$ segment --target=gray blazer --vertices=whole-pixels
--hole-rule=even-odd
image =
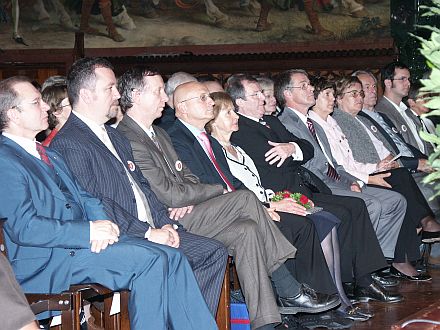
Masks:
[[[186,165],[180,161],[178,156],[175,151],[169,136],[161,127],[154,126],[156,137],[162,149],[163,153],[159,150],[155,144],[136,122],[126,114],[116,129],[124,134],[130,142],[135,160],[145,178],[149,181],[152,189],[158,197],[160,201],[169,207],[182,207],[190,205],[197,205],[204,201],[223,194],[223,187],[220,185],[206,184],[201,183],[198,177],[192,173]]]
[[[402,116],[388,100],[382,96],[379,100],[375,108],[377,112],[387,115],[388,117],[393,123],[405,141],[416,148],[419,148],[416,140],[405,120]],[[420,122],[416,123],[412,117],[409,118],[415,122],[416,128],[421,126]]]
[[[341,177],[341,181],[336,181],[327,176],[328,162],[320,146],[313,137],[308,128],[300,119],[294,111],[287,107],[286,107],[279,117],[280,120],[287,129],[293,134],[301,138],[306,140],[312,144],[314,148],[314,157],[303,165],[315,174],[331,188],[350,189],[351,184],[359,180],[344,170],[344,168],[338,164],[332,155],[330,146],[328,140],[324,131],[319,124],[313,121],[316,133],[323,146],[326,153],[331,159],[334,167]]]

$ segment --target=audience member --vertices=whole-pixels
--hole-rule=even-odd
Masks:
[[[79,182],[89,193],[103,201],[105,210],[115,220],[123,234],[131,234],[158,243],[181,249],[189,259],[203,294],[212,314],[216,313],[227,257],[227,252],[223,245],[217,241],[192,234],[183,230],[177,222],[169,218],[165,207],[160,203],[134,161],[129,141],[114,129],[103,124],[110,118],[114,116],[120,95],[116,87],[116,80],[111,63],[101,58],[83,58],[73,64],[68,74],[68,94],[72,104],[73,111],[67,122],[55,137],[51,146],[63,155],[67,163]]]
[[[4,229],[7,249],[13,261],[12,266],[18,281],[25,292],[58,293],[68,289],[71,284],[99,283],[113,290],[130,289],[129,308],[131,329],[164,329],[170,326],[176,329],[216,329],[215,322],[201,294],[189,264],[179,250],[159,245],[144,240],[120,234],[119,227],[109,219],[100,200],[92,197],[80,187],[60,155],[50,149],[46,149],[34,140],[37,133],[48,128],[47,113],[49,106],[41,99],[41,95],[31,84],[26,77],[11,77],[0,82],[0,131],[0,166],[4,174],[1,178],[0,195],[2,202],[0,217],[7,218]]]

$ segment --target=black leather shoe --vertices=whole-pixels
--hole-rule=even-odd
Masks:
[[[275,330],[307,330],[307,328],[303,327],[300,323],[298,318],[292,315],[281,315],[281,319],[282,321],[279,325],[275,326]]]
[[[371,278],[372,277],[374,281],[378,283],[384,287],[392,287],[396,286],[401,282],[395,278],[389,275],[385,277],[386,276],[381,276],[375,273],[371,274]]]
[[[324,294],[315,292],[313,289],[304,284],[301,284],[300,291],[297,296],[293,297],[278,297],[279,310],[281,314],[295,314],[300,312],[309,313],[317,313],[325,311],[335,307],[340,304],[340,300],[338,294]]]
[[[348,307],[341,309],[336,310],[335,313],[341,317],[355,321],[359,321],[361,322],[366,321],[373,317],[375,315],[374,314],[363,311],[358,307],[348,306]]]
[[[432,243],[440,241],[440,231],[434,232],[429,232],[423,231],[422,234],[422,242],[425,243]]]
[[[425,273],[419,273],[418,275],[410,276],[412,275],[407,275],[401,272],[392,266],[390,269],[390,274],[395,277],[411,281],[428,281],[432,280],[432,278],[429,274]]]
[[[380,285],[374,282],[367,287],[362,287],[356,286],[355,289],[354,294],[357,299],[362,302],[367,302],[371,300],[383,302],[392,303],[399,302],[403,300],[403,298],[400,294],[396,293],[390,293],[384,288]]]

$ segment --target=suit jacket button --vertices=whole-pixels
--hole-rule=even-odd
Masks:
[[[71,251],[70,250],[69,255],[73,257],[74,255],[75,257],[75,251]]]
[[[69,209],[71,208],[71,205],[68,203],[66,203],[65,206],[68,210]]]

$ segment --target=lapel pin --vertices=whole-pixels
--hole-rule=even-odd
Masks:
[[[371,130],[375,133],[378,131],[376,127],[377,126],[372,125],[371,128]]]
[[[135,169],[135,164],[131,161],[127,161],[128,168],[132,173]]]
[[[403,132],[406,132],[407,131],[407,127],[405,125],[401,125],[401,128]]]
[[[179,160],[177,160],[175,164],[175,166],[176,170],[180,172],[181,170],[182,172],[183,166],[183,165],[181,161]]]
[[[398,132],[398,130],[394,127],[392,127],[392,131],[397,134]]]

